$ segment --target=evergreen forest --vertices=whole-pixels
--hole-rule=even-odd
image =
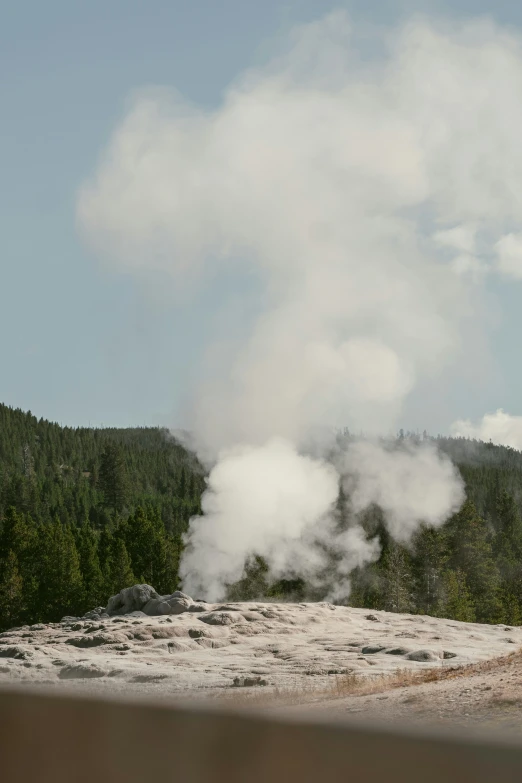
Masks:
[[[65,615],[77,616],[106,603],[110,595],[139,581],[151,584],[161,593],[169,593],[180,587],[178,573],[183,535],[192,516],[199,513],[206,476],[196,457],[162,428],[101,429],[64,427],[0,404],[0,630],[27,624],[58,621]],[[460,510],[438,530],[422,526],[408,546],[390,539],[378,507],[368,509],[362,522],[369,536],[379,535],[382,551],[379,560],[352,573],[351,606],[440,616],[469,622],[522,624],[522,452],[488,443],[400,432],[396,441],[432,440],[457,464],[466,486],[466,500]],[[285,580],[271,582],[265,561],[253,555],[240,581],[228,588],[230,599],[314,600],[322,598],[296,574]],[[337,511],[340,525],[347,524],[348,499],[340,492]],[[339,436],[339,447],[351,439],[348,432]]]

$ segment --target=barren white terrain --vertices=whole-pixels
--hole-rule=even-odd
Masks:
[[[148,586],[135,586],[111,599],[106,610],[100,608],[81,618],[64,618],[63,622],[20,627],[0,634],[0,681],[83,687],[102,692],[141,692],[162,695],[199,695],[223,693],[223,689],[266,686],[264,690],[323,691],[338,678],[352,673],[362,677],[391,674],[400,669],[420,671],[436,667],[453,667],[485,661],[513,653],[522,646],[522,628],[473,624],[425,616],[416,616],[337,606],[328,603],[300,604],[258,602],[208,604],[178,593],[161,598]]]

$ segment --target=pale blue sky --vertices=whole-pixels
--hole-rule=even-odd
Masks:
[[[135,280],[103,270],[86,250],[76,233],[74,214],[77,188],[92,172],[131,91],[147,85],[173,85],[190,100],[206,106],[217,104],[230,81],[247,66],[260,60],[271,38],[297,22],[309,21],[334,8],[345,7],[360,16],[367,2],[331,3],[326,0],[184,0],[2,0],[0,10],[0,400],[69,425],[102,424],[120,426],[168,421],[184,386],[181,382],[204,343],[211,303],[227,295],[226,283],[205,293],[188,308],[166,304],[153,312]],[[503,321],[491,339],[504,378],[472,396],[451,388],[438,418],[426,424],[434,428],[453,418],[478,415],[500,406],[516,414],[522,413],[522,380],[518,346],[521,327],[520,287],[494,283]],[[522,26],[522,5],[512,2],[409,3],[372,1],[372,18],[387,23],[413,8],[467,14],[488,13],[501,22]],[[423,426],[412,410],[410,425]]]

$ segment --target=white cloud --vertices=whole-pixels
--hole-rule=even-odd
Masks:
[[[453,423],[451,429],[452,435],[475,439],[487,442],[491,441],[495,444],[509,446],[518,450],[522,450],[522,416],[513,416],[499,409],[495,412],[484,415],[482,419],[477,422],[473,422],[469,420],[459,420]]]
[[[522,233],[515,234],[511,233],[502,237],[498,241],[495,246],[497,257],[497,266],[499,270],[503,275],[517,279],[522,279]]]
[[[190,424],[217,448],[245,440],[262,443],[274,433],[297,441],[311,422],[323,421],[375,430],[392,427],[406,398],[419,379],[440,371],[460,351],[460,318],[467,309],[467,279],[479,280],[485,264],[473,254],[477,223],[494,235],[501,224],[522,215],[522,158],[517,129],[522,123],[522,60],[519,40],[486,21],[444,27],[424,20],[411,23],[385,36],[388,57],[369,66],[357,59],[357,34],[342,13],[295,32],[287,52],[275,61],[238,79],[215,111],[205,112],[164,91],[141,96],[115,133],[95,177],[81,191],[77,211],[83,232],[103,256],[141,275],[158,268],[172,274],[177,289],[205,274],[209,264],[220,269],[233,263],[255,265],[266,286],[266,310],[227,367],[196,395]],[[420,206],[440,228],[431,246],[421,241],[423,224],[414,217]],[[450,244],[458,253],[451,264],[442,264]],[[385,364],[369,353],[378,347]]]
[[[453,228],[437,232],[432,235],[432,239],[439,245],[460,251],[464,254],[473,254],[475,250],[475,243],[476,227],[473,225],[461,225]]]
[[[465,254],[461,254],[452,259],[451,263],[451,267],[458,276],[466,276],[476,283],[481,282],[485,276],[490,271],[490,267],[483,261],[475,256]]]

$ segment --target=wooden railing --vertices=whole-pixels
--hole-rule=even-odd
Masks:
[[[487,740],[411,729],[392,729],[361,724],[289,719],[273,714],[223,710],[207,706],[176,705],[132,700],[102,699],[49,690],[32,690],[22,687],[0,688],[0,783],[250,783],[450,783],[513,783],[522,781],[522,746],[499,738]]]

